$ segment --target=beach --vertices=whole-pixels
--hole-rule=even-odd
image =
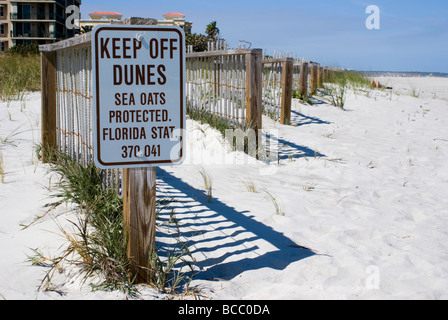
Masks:
[[[322,97],[316,97],[312,106],[293,99],[291,125],[282,125],[263,115],[263,129],[278,140],[278,161],[268,162],[254,159],[243,153],[230,150],[220,133],[206,125],[187,119],[187,159],[183,165],[157,168],[158,197],[176,199],[170,206],[178,220],[179,239],[188,245],[196,274],[190,284],[198,298],[232,300],[330,299],[448,299],[448,137],[448,78],[421,78],[377,77],[377,81],[393,89],[350,89],[344,110],[331,105]],[[51,202],[52,186],[57,177],[47,174],[48,166],[38,161],[34,146],[40,142],[41,95],[37,92],[28,94],[20,101],[0,102],[0,147],[3,171],[0,186],[0,299],[125,299],[124,294],[117,292],[92,291],[76,274],[68,269],[57,276],[46,290],[38,290],[46,273],[46,267],[32,266],[27,257],[37,248],[49,255],[57,252],[62,240],[56,222],[64,223],[74,215],[69,206],[63,206],[45,216],[45,204]],[[146,286],[140,286],[141,299],[164,299],[170,297]],[[212,182],[212,195],[207,197],[202,173],[206,172]],[[163,243],[170,235],[169,230],[158,235],[158,242]],[[161,214],[162,221],[170,214],[167,210]]]

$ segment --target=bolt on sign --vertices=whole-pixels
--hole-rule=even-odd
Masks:
[[[92,44],[93,54],[94,116],[94,131],[95,161],[97,166],[104,169],[111,168],[128,168],[180,164],[184,158],[185,142],[184,134],[186,113],[185,108],[185,36],[183,30],[178,27],[140,26],[99,26],[94,29]]]

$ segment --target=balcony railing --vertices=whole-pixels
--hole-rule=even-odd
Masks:
[[[56,20],[55,18],[55,14],[50,12],[48,18],[44,15],[43,14],[31,15],[20,15],[16,13],[10,13],[10,20]],[[57,18],[60,19],[64,19],[62,16],[58,15],[57,14]]]
[[[46,32],[22,33],[11,31],[10,30],[10,34],[11,38],[39,38],[52,39],[56,39],[56,32]]]
[[[56,3],[60,5],[61,6],[65,7],[65,0],[19,0],[15,2],[21,3],[25,2],[26,3],[37,3],[35,2],[40,3],[45,2],[52,3]]]

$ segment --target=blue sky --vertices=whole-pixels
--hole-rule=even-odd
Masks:
[[[402,0],[307,0],[228,0],[224,1],[202,0],[166,0],[162,1],[138,0],[83,0],[81,6],[82,18],[88,18],[88,13],[95,11],[117,11],[128,17],[134,16],[161,19],[163,14],[170,12],[180,12],[186,15],[187,20],[193,22],[193,33],[205,33],[205,26],[212,21],[216,21],[222,37],[226,39],[230,47],[237,47],[241,39],[251,42],[253,48],[263,48],[268,55],[275,51],[292,52],[294,57],[301,57],[327,65],[362,70],[397,71],[448,72],[448,1],[442,0],[408,1]],[[380,10],[380,30],[367,30],[365,23],[367,18],[366,9],[370,5],[377,5]]]

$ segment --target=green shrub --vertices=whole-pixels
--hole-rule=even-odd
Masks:
[[[37,44],[24,44],[22,45],[16,45],[12,47],[8,50],[8,53],[14,55],[28,56],[33,55],[39,55],[39,48]]]

